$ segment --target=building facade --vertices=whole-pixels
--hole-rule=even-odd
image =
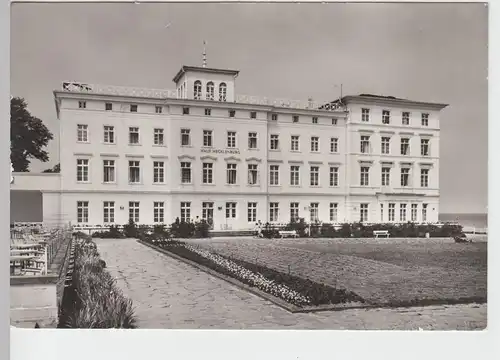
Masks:
[[[262,99],[236,95],[235,84],[238,71],[184,66],[174,78],[175,90],[143,90],[64,82],[63,89],[54,93],[60,128],[60,189],[43,192],[53,202],[58,202],[57,210],[64,221],[91,225],[124,224],[131,218],[138,224],[170,223],[177,219],[207,219],[215,229],[250,229],[258,222],[285,223],[297,218],[328,223],[355,222],[437,222],[439,209],[439,113],[446,105],[367,95],[345,97],[339,101],[323,103]]]

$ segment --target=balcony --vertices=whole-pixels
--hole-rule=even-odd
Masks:
[[[208,101],[201,99],[196,99],[192,97],[181,96],[176,90],[160,89],[151,89],[132,87],[114,86],[106,85],[90,84],[79,82],[67,81],[62,83],[62,92],[81,93],[118,96],[135,97],[141,97],[159,99],[185,99],[203,101]],[[339,102],[325,101],[316,101],[309,99],[305,101],[301,100],[294,100],[279,98],[276,99],[272,98],[243,95],[236,95],[234,103],[277,107],[304,110],[311,110],[335,112],[344,112],[348,110],[345,105]]]

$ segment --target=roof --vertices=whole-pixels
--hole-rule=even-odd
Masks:
[[[173,80],[176,84],[178,81],[182,76],[182,75],[188,71],[202,72],[207,73],[213,73],[218,74],[231,75],[236,77],[239,73],[239,71],[235,70],[224,69],[208,68],[203,67],[187,66],[183,65],[173,79]]]
[[[435,109],[440,110],[448,106],[448,104],[417,101],[400,98],[393,96],[388,96],[372,94],[362,94],[358,95],[350,95],[342,97],[342,99],[333,101],[329,103],[322,106],[323,107],[327,107],[336,104],[340,103],[347,104],[355,102],[360,103],[383,103],[389,105],[410,106],[414,106],[418,107]]]

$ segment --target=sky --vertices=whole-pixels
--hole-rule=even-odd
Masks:
[[[25,98],[31,114],[41,119],[56,137],[48,146],[50,158],[49,163],[32,162],[30,171],[41,171],[58,163],[58,126],[52,90],[60,89],[63,81],[79,81],[87,83],[174,90],[172,79],[182,65],[201,66],[204,39],[207,43],[208,67],[240,70],[235,87],[238,94],[305,100],[312,96],[315,100],[330,100],[340,97],[339,85],[343,84],[343,95],[366,93],[388,95],[415,100],[450,104],[441,114],[440,155],[441,213],[483,213],[487,211],[488,71],[488,8],[482,4],[320,4],[112,4],[12,3],[11,12],[11,95]]]

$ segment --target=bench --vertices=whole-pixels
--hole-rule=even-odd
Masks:
[[[280,234],[281,238],[288,237],[293,237],[295,238],[299,236],[295,230],[291,230],[289,231],[279,231],[279,236]]]
[[[374,230],[373,232],[374,238],[378,238],[382,236],[389,238],[389,231],[387,230]]]

